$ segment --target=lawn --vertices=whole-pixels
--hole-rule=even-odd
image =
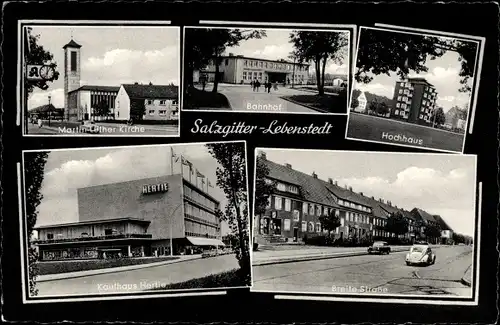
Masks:
[[[231,109],[229,102],[225,95],[218,93],[213,93],[211,90],[205,91],[194,88],[190,88],[188,94],[184,94],[184,98],[183,109],[202,109],[206,108],[217,109]]]
[[[282,99],[307,107],[320,112],[329,113],[346,113],[347,109],[347,100],[345,96],[337,96],[325,94],[326,95],[302,94],[301,95],[283,96]]]
[[[241,270],[242,269],[233,269],[233,270],[221,273],[209,275],[201,278],[193,279],[183,282],[170,284],[156,288],[151,290],[171,290],[194,289],[207,289],[214,288],[235,287],[239,287],[250,286],[250,280],[249,275],[245,276]]]
[[[389,143],[415,146],[417,147],[428,148],[458,152],[462,152],[463,146],[464,134],[459,134],[417,125],[395,121],[390,119],[382,118],[350,112],[347,133],[347,137],[355,139],[366,140]],[[393,135],[400,135],[408,138],[417,139],[417,142],[411,143],[400,140],[392,140],[382,137],[383,133]]]
[[[179,259],[178,257],[169,257],[145,258],[132,258],[112,259],[106,260],[102,259],[92,260],[78,260],[56,261],[37,262],[38,275],[61,274],[62,273],[84,271],[102,269],[125,266],[147,264],[167,261]]]
[[[336,93],[340,93],[341,91],[345,91],[345,88],[343,88],[339,86],[325,86],[324,89],[325,92]],[[317,86],[313,85],[307,85],[309,86],[298,87],[299,89],[301,88],[309,90],[312,90],[317,92],[318,90]]]

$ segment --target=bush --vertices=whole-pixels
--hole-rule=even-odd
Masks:
[[[323,235],[318,235],[320,236],[309,237],[305,237],[305,241],[304,239],[305,244],[309,245],[320,246],[333,246],[334,243],[334,239],[331,237]]]
[[[248,276],[240,269],[233,269],[233,270],[217,274],[210,275],[202,278],[194,279],[183,282],[170,284],[157,288],[151,290],[174,290],[206,288],[213,288],[236,287],[250,286],[251,284],[248,280]]]
[[[179,259],[179,257],[169,257],[145,258],[132,258],[110,259],[82,260],[75,260],[53,261],[41,262],[37,263],[38,275],[60,274],[61,273],[84,271],[102,269],[125,266],[127,266],[153,263]]]
[[[179,121],[177,120],[155,120],[139,119],[141,120],[136,120],[135,119],[134,124],[145,125],[178,125]],[[96,122],[101,122],[113,124],[127,124],[127,121],[119,120],[106,120],[102,121],[98,121]]]

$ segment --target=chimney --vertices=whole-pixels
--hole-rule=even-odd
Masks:
[[[392,202],[390,201],[388,201],[388,205],[391,206],[392,206]]]
[[[338,181],[335,181],[335,185],[338,186]]]
[[[374,196],[372,196],[371,199],[374,200],[375,200]]]
[[[364,196],[362,191],[361,193],[360,191],[360,195],[363,196]]]
[[[313,178],[317,179],[318,177],[316,173],[314,171],[312,174]]]
[[[384,200],[381,198],[379,198],[379,202],[384,203]]]
[[[352,187],[349,187],[349,191],[353,192],[352,191]]]
[[[395,205],[395,208],[398,209],[397,205]]]
[[[292,167],[292,165],[288,163],[286,163],[285,166],[286,167],[291,169]]]
[[[134,85],[139,85],[139,83],[137,82],[135,82]]]
[[[152,82],[149,82],[150,87],[152,84],[153,86]]]
[[[333,179],[332,178],[328,178],[328,183],[332,185],[333,185]]]
[[[235,55],[233,53],[229,53],[228,55],[229,57],[233,57]]]
[[[267,160],[267,156],[265,152],[264,151],[260,151],[259,153],[259,157],[264,160]]]

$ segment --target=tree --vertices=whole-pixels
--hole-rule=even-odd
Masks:
[[[437,126],[444,124],[446,120],[446,118],[442,107],[436,107],[438,108],[434,110],[431,116],[431,120],[429,121],[432,121],[433,125],[439,125]]]
[[[429,239],[435,239],[441,237],[441,230],[439,226],[431,224],[427,224],[425,227],[424,231],[424,235]]]
[[[246,281],[250,282],[250,259],[248,219],[247,188],[246,162],[244,145],[239,143],[218,143],[206,145],[211,155],[216,159],[220,166],[216,169],[217,181],[217,186],[222,189],[228,201],[224,211],[225,220],[227,220],[233,232],[238,236],[239,244],[239,248],[236,255],[243,275]]]
[[[266,37],[266,32],[263,30],[245,30],[239,29],[213,28],[193,28],[191,29],[186,29],[185,41],[188,46],[186,46],[186,63],[185,73],[187,86],[192,86],[192,79],[194,70],[200,69],[212,62],[215,68],[215,77],[212,92],[217,92],[220,72],[221,57],[228,47],[238,46],[241,41],[248,40],[254,38],[259,38]]]
[[[332,231],[335,231],[341,224],[339,217],[338,218],[335,214],[333,210],[330,213],[326,215],[326,214],[319,217],[319,220],[323,229],[328,231],[328,236],[330,237]]]
[[[468,112],[468,108],[466,107],[462,108],[458,108],[458,107],[456,108],[457,112],[456,114],[457,118],[464,120],[467,120]]]
[[[52,80],[29,81],[25,77],[25,90],[27,95],[31,94],[35,87],[46,91],[49,87],[49,82],[57,81],[59,77],[59,73],[56,69],[57,67],[57,63],[53,61],[53,55],[50,51],[45,50],[43,46],[38,44],[41,35],[33,34],[32,28],[27,28],[28,39],[30,50],[26,54],[25,61],[27,65],[50,65],[55,71]]]
[[[34,227],[37,221],[38,211],[37,209],[43,199],[43,195],[41,193],[41,188],[44,177],[44,169],[48,156],[48,152],[26,152],[24,158],[25,196],[26,194],[25,201],[27,227],[28,249],[29,277],[29,284],[30,294],[34,296],[38,295],[38,290],[36,288],[36,277],[38,274],[38,269],[37,264],[38,256],[36,251],[32,245],[32,239]]]
[[[146,113],[145,102],[144,100],[136,99],[131,99],[130,102],[130,118],[134,120],[141,120],[145,114]]]
[[[257,160],[256,164],[255,200],[254,204],[255,208],[254,212],[256,216],[264,213],[268,204],[268,200],[273,191],[275,187],[275,182],[269,180],[267,177],[269,174],[269,169],[260,157]]]
[[[290,42],[293,44],[294,48],[293,54],[298,58],[299,63],[308,62],[314,62],[318,93],[320,95],[324,95],[325,68],[328,61],[339,63],[342,61],[347,52],[348,38],[344,32],[328,32],[306,31],[295,31],[290,34]]]
[[[385,228],[386,231],[396,234],[396,236],[405,235],[408,231],[408,221],[401,212],[397,212],[393,213],[388,217],[387,222]]]
[[[472,42],[451,40],[443,38],[412,34],[388,32],[367,29],[362,31],[362,46],[358,47],[355,78],[357,82],[364,83],[368,83],[372,81],[374,77],[369,76],[370,73],[376,75],[385,74],[390,76],[390,72],[395,72],[400,78],[405,79],[411,71],[418,73],[429,71],[426,65],[428,59],[433,60],[442,56],[449,51],[453,51],[459,54],[459,61],[461,65],[460,74],[462,87],[458,91],[465,92],[469,92],[468,80],[472,77],[474,72],[477,44]]]
[[[374,100],[370,102],[369,109],[371,111],[379,115],[386,115],[390,110],[388,105],[384,102],[374,99]]]
[[[358,97],[354,98],[356,97],[352,97],[351,102],[351,109],[355,109],[356,108],[359,106],[359,102],[357,98]]]

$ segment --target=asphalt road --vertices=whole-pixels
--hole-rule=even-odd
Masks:
[[[183,282],[189,280],[223,272],[238,268],[238,263],[234,255],[224,255],[222,256],[185,261],[177,263],[147,267],[140,269],[95,275],[69,279],[65,279],[41,282],[37,282],[38,296],[82,295],[91,294],[128,293],[158,288],[167,284]]]
[[[148,136],[156,135],[167,136],[176,136],[179,131],[179,126],[163,125],[133,125],[131,128],[126,125],[107,123],[97,123],[101,131],[98,135],[100,136],[105,135],[119,136],[124,135],[133,135],[137,136],[141,135]],[[41,135],[45,134],[49,135],[67,135],[90,136],[95,136],[95,134],[91,134],[79,132],[74,132],[66,127],[66,129],[52,126],[49,127],[46,121],[40,129],[37,125],[29,124],[27,134],[34,134]]]
[[[226,96],[230,104],[233,111],[248,112],[288,113],[290,112],[301,113],[317,113],[317,111],[311,109],[288,101],[280,98],[282,96],[299,95],[308,94],[307,92],[278,86],[278,90],[271,89],[270,93],[266,92],[263,86],[257,91],[253,91],[250,85],[228,85],[220,84],[218,91]]]
[[[366,140],[419,147],[458,152],[462,152],[463,147],[464,135],[438,129],[407,123],[397,121],[368,115],[351,112],[349,116],[347,133],[347,137],[355,139]],[[382,137],[385,132],[387,137]],[[400,135],[399,140],[396,136]],[[403,140],[404,135],[407,139]],[[409,138],[412,139],[410,144]],[[418,143],[421,139],[421,144]]]
[[[253,266],[253,290],[287,292],[369,294],[438,295],[468,297],[472,295],[471,288],[459,283],[472,261],[472,246],[446,246],[433,249],[437,257],[435,264],[430,266],[406,266],[404,259],[407,252],[392,253],[388,255],[368,255],[300,262],[257,266]]]

